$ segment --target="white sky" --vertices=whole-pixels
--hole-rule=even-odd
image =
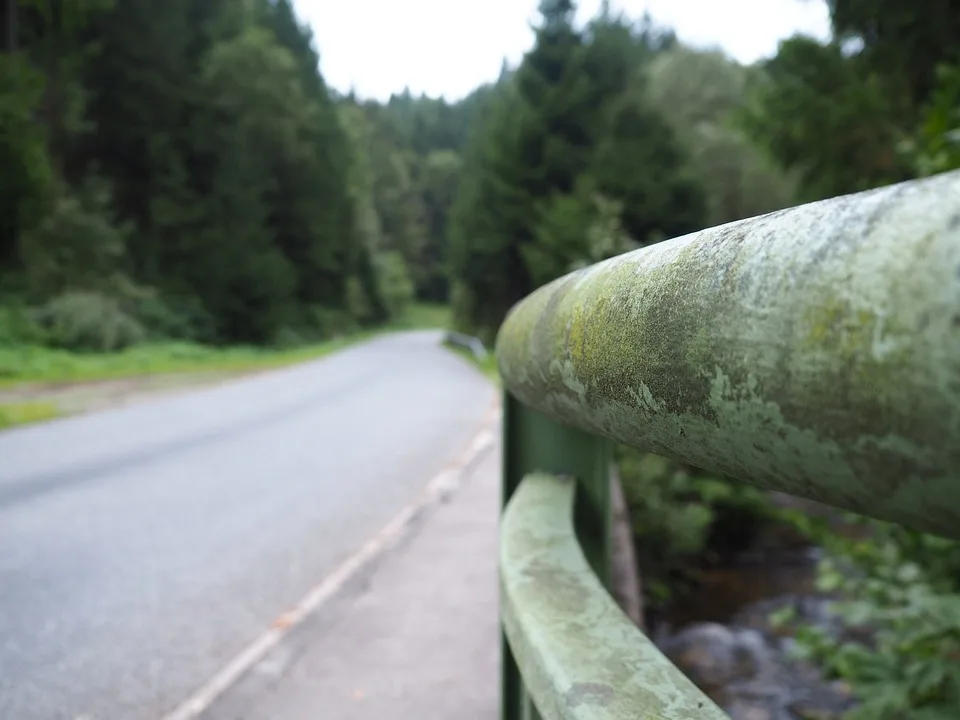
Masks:
[[[329,85],[346,93],[352,86],[361,97],[384,99],[408,86],[413,93],[459,99],[482,83],[496,79],[504,57],[514,66],[533,43],[530,24],[536,17],[537,0],[293,0],[299,16],[312,26],[321,57],[321,69]],[[699,46],[719,46],[744,64],[775,53],[778,41],[799,32],[826,39],[830,31],[826,4],[820,0],[612,0],[611,6],[639,19],[646,9],[657,23],[672,27],[683,42]],[[602,0],[580,0],[578,18],[582,22],[595,14]]]

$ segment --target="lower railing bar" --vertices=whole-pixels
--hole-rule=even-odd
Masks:
[[[727,715],[675,667],[618,607],[589,566],[575,536],[573,521],[575,480],[536,472],[525,477],[510,499],[500,525],[500,553],[501,617],[510,647],[522,675],[524,684],[543,720],[729,720]]]

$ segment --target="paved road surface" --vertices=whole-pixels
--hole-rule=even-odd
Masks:
[[[0,718],[22,720],[155,720],[203,682],[383,524],[470,441],[494,397],[492,387],[471,366],[439,346],[439,333],[420,332],[386,336],[317,362],[165,400],[0,434]]]
[[[427,505],[408,526],[399,541],[357,574],[322,609],[291,631],[205,712],[202,720],[499,720],[500,663],[499,583],[497,573],[501,452],[497,443],[473,458],[443,501]]]

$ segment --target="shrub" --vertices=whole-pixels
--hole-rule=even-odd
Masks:
[[[414,298],[414,286],[404,260],[399,252],[387,252],[377,256],[375,260],[379,287],[390,318],[396,318],[403,315]]]
[[[15,347],[25,345],[33,345],[40,344],[43,340],[43,333],[24,308],[15,307],[0,307],[0,347]]]
[[[142,325],[134,318],[124,311],[117,300],[96,292],[74,291],[60,294],[36,310],[35,317],[38,324],[44,331],[47,344],[64,349],[103,352],[117,351],[142,341],[146,334]]]
[[[918,175],[927,176],[960,168],[960,66],[941,65],[937,71],[938,83],[922,113],[920,127],[915,136],[900,144],[899,150],[913,166]]]
[[[374,313],[370,299],[367,294],[359,277],[352,276],[347,279],[346,288],[346,303],[347,309],[351,317],[359,324],[369,324],[374,318]]]
[[[663,457],[619,446],[616,455],[636,541],[637,558],[643,578],[648,604],[653,608],[665,604],[674,592],[683,589],[688,569],[708,550],[729,542],[729,529],[734,528],[741,542],[747,542],[765,521],[772,516],[771,505],[765,493],[743,483],[730,482]]]
[[[316,339],[324,340],[341,336],[357,330],[357,322],[348,311],[318,306],[311,309],[310,316],[312,330]]]
[[[848,523],[862,526],[861,537],[850,538],[833,534],[820,525],[806,524],[804,528],[830,552],[818,569],[818,588],[839,596],[833,607],[842,625],[853,632],[834,637],[817,628],[803,627],[797,635],[797,654],[816,662],[828,675],[846,681],[862,703],[846,715],[847,720],[953,720],[960,705],[960,577],[960,543],[879,522],[848,515]]]
[[[216,329],[214,320],[197,299],[168,297],[152,292],[144,294],[131,303],[134,315],[151,339],[212,343],[216,338]]]
[[[130,285],[121,272],[125,256],[129,227],[116,224],[111,217],[109,192],[101,182],[90,180],[75,194],[64,191],[57,197],[50,212],[22,238],[21,253],[30,290],[36,300],[45,301],[60,294],[78,289],[116,294],[126,292]]]

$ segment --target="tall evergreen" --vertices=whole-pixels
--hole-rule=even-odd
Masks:
[[[451,259],[456,280],[455,311],[459,324],[490,339],[510,306],[538,286],[590,260],[596,260],[653,240],[695,229],[703,223],[704,203],[701,188],[684,170],[684,154],[670,128],[636,88],[635,79],[647,58],[667,44],[648,25],[640,29],[606,10],[583,32],[573,26],[575,6],[570,0],[544,0],[534,46],[511,77],[500,85],[497,105],[475,137],[466,157],[462,190],[455,207]]]
[[[831,44],[792,38],[762,67],[743,68],[719,54],[688,50],[648,17],[634,23],[607,4],[581,29],[572,0],[543,0],[533,46],[516,69],[504,65],[499,79],[457,102],[400,92],[384,103],[338,95],[325,85],[311,31],[297,18],[292,0],[123,0],[62,0],[56,3],[20,1],[4,20],[0,75],[0,292],[4,302],[28,306],[53,327],[93,327],[102,321],[90,307],[123,315],[129,338],[176,338],[221,342],[303,342],[395,317],[413,299],[453,302],[458,323],[490,339],[510,306],[537,286],[577,267],[645,243],[790,203],[794,182],[804,200],[956,167],[960,162],[955,136],[960,83],[956,19],[945,0],[882,0],[877,11],[863,0],[828,0],[836,36]],[[99,298],[80,307],[69,300],[78,293]]]
[[[919,174],[948,170],[960,166],[960,152],[956,139],[960,118],[960,14],[953,0],[885,0],[876,3],[860,0],[828,0],[834,36],[826,44],[801,36],[782,42],[776,56],[763,63],[750,86],[749,102],[740,120],[747,132],[772,159],[798,176],[802,199],[818,199],[909,179]]]

